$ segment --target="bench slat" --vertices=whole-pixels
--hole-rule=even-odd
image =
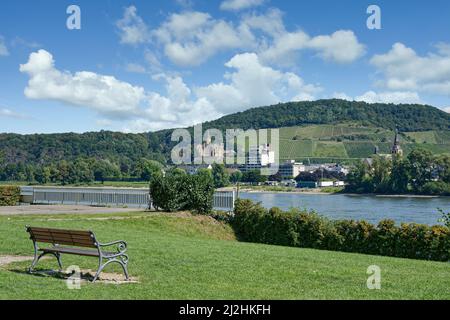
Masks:
[[[32,239],[35,241],[40,242],[56,244],[61,244],[75,246],[87,247],[96,248],[97,246],[95,242],[95,239],[92,233],[88,231],[66,230],[60,229],[40,228],[30,227],[28,230]]]
[[[91,250],[72,248],[62,247],[56,248],[58,247],[54,247],[52,248],[46,248],[40,249],[40,251],[45,252],[49,252],[60,253],[77,255],[86,256],[98,257],[99,255],[98,250]]]
[[[71,230],[59,229],[42,228],[34,227],[30,227],[30,230],[37,232],[49,232],[67,234],[71,234],[84,236],[85,235],[89,235],[92,233],[88,231]]]

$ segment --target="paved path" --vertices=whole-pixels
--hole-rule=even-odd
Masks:
[[[0,215],[21,215],[44,214],[80,214],[103,213],[113,213],[136,212],[144,212],[146,209],[134,208],[126,208],[104,207],[97,207],[77,205],[25,205],[23,206],[18,206],[0,207]]]

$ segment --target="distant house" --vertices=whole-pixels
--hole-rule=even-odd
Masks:
[[[303,163],[298,163],[294,161],[296,160],[290,160],[280,164],[279,168],[279,172],[282,178],[296,178],[300,173],[305,171],[306,169]]]
[[[301,181],[297,183],[297,187],[299,188],[312,189],[316,189],[318,186],[318,182],[312,181]]]
[[[292,180],[285,180],[281,181],[281,185],[285,186],[286,187],[297,187],[297,182],[295,180],[291,179]]]
[[[318,187],[322,187],[320,188],[327,187],[333,187],[334,185],[334,181],[319,181],[318,183]]]
[[[271,150],[270,144],[265,144],[255,147],[251,147],[248,154],[246,155],[245,164],[240,168],[243,172],[255,170],[259,170],[262,168],[266,168],[275,163],[275,152]]]

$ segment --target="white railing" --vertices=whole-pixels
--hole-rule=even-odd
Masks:
[[[83,188],[61,187],[33,187],[27,186],[21,188],[21,196],[31,196],[31,203],[36,204],[55,204],[78,205],[105,206],[151,208],[151,201],[148,189],[126,188]],[[216,191],[214,195],[213,208],[217,210],[230,212],[234,210],[234,204],[236,197],[235,191]]]

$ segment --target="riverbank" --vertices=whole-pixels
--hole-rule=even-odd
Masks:
[[[445,198],[443,199],[450,198],[450,196],[429,195],[411,194],[387,194],[365,193],[357,193],[345,192],[343,188],[336,188],[332,187],[326,188],[308,189],[304,189],[289,187],[277,187],[255,186],[247,186],[239,188],[239,192],[250,193],[269,193],[288,194],[321,195],[341,195],[354,196],[369,197],[392,198],[417,198],[422,199]]]

